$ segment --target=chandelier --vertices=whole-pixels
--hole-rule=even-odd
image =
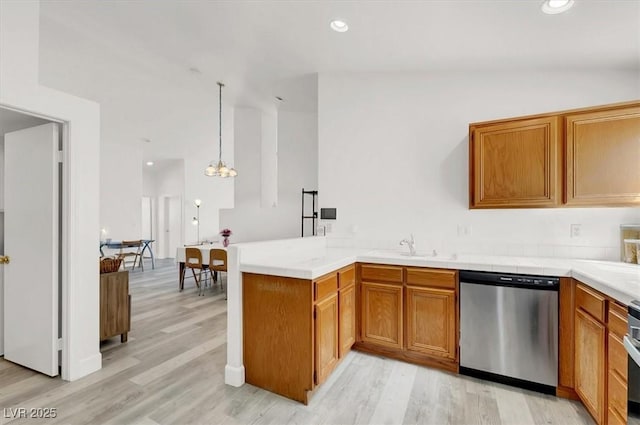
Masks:
[[[232,167],[227,167],[225,163],[222,160],[222,88],[224,84],[218,81],[219,91],[219,156],[218,160],[217,165],[214,166],[214,161],[211,161],[203,173],[207,176],[216,176],[225,178],[228,177],[234,177],[238,174],[236,170]]]

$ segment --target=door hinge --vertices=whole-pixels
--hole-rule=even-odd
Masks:
[[[63,339],[61,338],[60,337],[57,341],[57,351],[59,351],[63,350]]]
[[[62,150],[58,150],[56,154],[57,162],[59,163],[63,163],[63,152]]]

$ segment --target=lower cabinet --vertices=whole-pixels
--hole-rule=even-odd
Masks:
[[[284,396],[307,404],[314,389],[325,381],[354,343],[356,330],[355,266],[352,265],[312,280],[248,273],[243,273],[243,352],[246,382]]]
[[[316,385],[323,383],[333,370],[337,364],[339,359],[338,335],[339,331],[338,324],[338,295],[335,293],[315,304],[315,360],[316,366],[315,377]]]
[[[406,286],[406,323],[407,337],[406,346],[407,350],[419,352],[455,360],[456,356],[456,328],[455,323],[456,301],[455,290]]]
[[[581,309],[577,307],[575,318],[575,389],[585,406],[596,420],[597,424],[604,424],[605,412],[605,399],[606,365],[605,361],[606,327]]]
[[[574,342],[574,390],[598,425],[627,423],[627,398],[628,372],[627,365],[628,357],[622,341],[627,329],[626,307],[576,280],[575,291]]]
[[[397,284],[361,282],[361,298],[362,302],[361,307],[362,314],[361,321],[361,333],[363,342],[367,342],[388,347],[400,349],[403,347],[403,340],[402,336],[403,324],[402,316],[403,308],[402,286]]]
[[[340,288],[338,301],[339,307],[339,354],[340,358],[344,357],[356,341],[356,295],[355,284],[352,284],[345,288]]]
[[[427,268],[386,266],[363,264],[362,269],[360,287],[360,305],[361,315],[359,340],[356,347],[365,351],[456,372],[458,368],[458,330],[457,271],[453,270]]]

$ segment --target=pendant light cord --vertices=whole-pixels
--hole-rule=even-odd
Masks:
[[[220,82],[218,82],[219,88],[219,163],[221,162],[222,140],[222,88],[224,84]]]

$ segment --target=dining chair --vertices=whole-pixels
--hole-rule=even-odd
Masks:
[[[134,270],[137,263],[139,259],[139,264],[144,272],[144,267],[142,262],[141,253],[142,245],[143,245],[141,240],[132,240],[130,241],[122,241],[120,246],[120,250],[116,257],[122,260],[122,266],[126,271],[126,259],[133,256],[133,264],[131,270]]]
[[[222,249],[211,249],[209,253],[209,263],[208,268],[214,283],[217,282],[217,278],[218,272],[227,272],[227,251]],[[226,297],[226,288],[222,283],[222,276],[220,276],[220,284],[225,290],[225,299]]]
[[[186,269],[189,268],[191,269],[194,279],[199,290],[198,295],[204,295],[204,286],[202,283],[202,272],[205,271],[205,280],[206,278],[206,268],[207,266],[203,264],[201,251],[197,248],[191,248],[187,247],[185,250],[185,261],[181,276],[181,288],[185,287],[184,286],[184,280]],[[198,275],[196,276],[195,270],[199,271]]]

